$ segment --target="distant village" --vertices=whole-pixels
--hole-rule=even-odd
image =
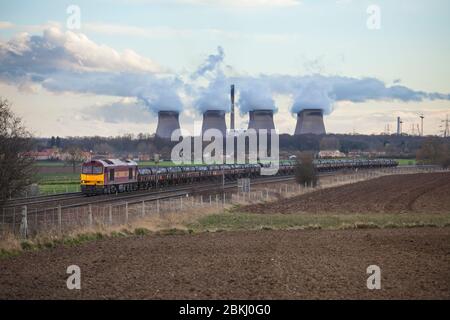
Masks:
[[[58,161],[69,162],[75,160],[79,162],[85,161],[89,161],[93,159],[102,159],[119,158],[130,159],[138,162],[153,161],[157,158],[162,160],[164,157],[160,158],[161,154],[157,153],[133,152],[119,152],[115,151],[107,152],[97,152],[90,150],[89,151],[77,148],[74,153],[73,149],[64,149],[60,147],[55,146],[51,147],[43,148],[38,151],[32,151],[25,153],[37,161]],[[353,150],[346,153],[339,150],[330,148],[330,149],[321,150],[315,153],[316,158],[328,159],[333,158],[366,158],[383,157],[387,155],[386,151],[371,151]],[[291,159],[295,158],[294,152],[284,150],[280,150],[280,157],[283,159]]]

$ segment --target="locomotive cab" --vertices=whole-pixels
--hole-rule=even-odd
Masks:
[[[102,190],[104,185],[105,178],[104,173],[104,168],[102,164],[97,161],[90,161],[82,164],[80,180],[81,184],[81,191],[85,194],[97,193],[97,191]]]
[[[82,193],[87,195],[107,193],[111,193],[136,190],[138,186],[137,183],[138,170],[137,163],[129,160],[107,159],[101,160],[94,160],[83,163],[80,176],[81,188]]]

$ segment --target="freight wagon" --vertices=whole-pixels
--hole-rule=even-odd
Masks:
[[[105,194],[123,192],[129,192],[139,190],[160,188],[165,186],[194,183],[202,181],[220,181],[224,178],[229,181],[245,177],[253,178],[260,176],[261,168],[271,164],[235,164],[159,167],[151,167],[139,168],[137,163],[130,160],[106,159],[102,160],[94,160],[83,163],[81,177],[81,192],[87,195]],[[386,159],[374,159],[370,160],[360,159],[341,159],[339,160],[314,160],[314,164],[318,172],[328,172],[345,169],[366,169],[398,166],[396,160]],[[277,176],[293,175],[295,171],[296,161],[280,161]]]

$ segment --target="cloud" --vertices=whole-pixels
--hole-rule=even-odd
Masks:
[[[318,83],[314,82],[310,82],[304,86],[297,88],[294,97],[294,102],[291,108],[292,113],[297,113],[304,109],[322,109],[326,114],[331,113],[332,109],[332,100],[329,96],[329,92],[328,88],[323,86]]]
[[[198,96],[197,100],[195,101],[195,105],[198,111],[202,113],[208,110],[222,110],[228,112],[230,108],[230,101],[229,94],[230,86],[224,77],[222,77],[212,81],[207,88],[200,90]]]
[[[163,78],[150,74],[132,73],[115,73],[97,72],[81,73],[59,72],[51,74],[39,83],[46,89],[52,92],[71,92],[91,94],[111,96],[130,97],[134,97],[141,101],[142,104],[148,107],[151,111],[156,113],[160,110],[166,110],[181,111],[183,107],[177,91],[182,90],[182,82],[177,78],[172,76]],[[35,81],[41,80],[35,77]]]
[[[324,80],[331,86],[332,94],[336,100],[348,100],[354,102],[364,102],[368,100],[397,100],[406,102],[413,101],[420,101],[429,97],[424,91],[416,91],[401,85],[395,85],[388,87],[383,81],[373,78],[364,78],[360,79],[345,77],[331,77]]]
[[[396,81],[390,86],[378,79],[369,77],[360,78],[339,76],[309,75],[239,75],[229,66],[225,64],[225,50],[219,45],[216,52],[208,55],[195,71],[190,74],[172,74],[151,60],[131,50],[117,51],[107,46],[95,43],[83,34],[69,31],[64,32],[56,24],[49,24],[40,35],[31,35],[27,33],[20,33],[7,42],[0,42],[0,81],[22,88],[33,88],[40,86],[52,92],[72,92],[128,98],[132,98],[151,111],[168,110],[183,111],[183,102],[193,105],[197,111],[202,112],[208,109],[228,111],[230,106],[229,95],[230,84],[235,84],[238,96],[238,105],[242,114],[254,109],[278,109],[273,98],[274,94],[292,96],[291,112],[295,113],[306,108],[320,108],[327,114],[332,112],[335,102],[348,101],[359,103],[369,101],[397,101],[450,100],[450,94],[413,90]]]
[[[181,87],[181,83],[176,76],[168,73],[150,59],[141,56],[131,50],[125,50],[121,53],[107,46],[97,44],[89,39],[84,34],[68,31],[63,33],[57,26],[50,26],[44,30],[42,35],[30,35],[26,33],[19,34],[8,42],[0,42],[0,81],[26,88],[28,83],[36,83],[53,92],[73,92],[139,98],[153,111],[157,111],[161,108],[169,108],[169,110],[180,110],[182,106],[176,91]]]
[[[338,101],[349,101],[357,103],[367,102],[372,100],[379,101],[388,101],[417,102],[425,100],[439,100],[437,99],[450,100],[450,94],[430,93],[414,90],[402,85],[396,85],[388,86],[380,80],[375,78],[360,78],[337,76],[310,75],[304,76],[268,75],[261,75],[257,78],[264,83],[273,93],[293,95],[294,101],[290,111],[296,113],[304,109],[314,107],[320,108],[327,114],[332,112],[334,103]],[[250,81],[246,78],[234,81]]]
[[[274,101],[272,89],[270,87],[270,82],[266,81],[268,78],[252,77],[245,77],[243,78],[236,78],[234,82],[236,83],[239,94],[238,106],[241,114],[247,113],[252,110],[260,109],[278,111]]]
[[[212,54],[208,55],[208,56],[202,65],[194,72],[193,77],[195,79],[199,77],[204,76],[208,73],[214,73],[216,77],[221,75],[222,72],[220,68],[224,60],[224,51],[222,47],[218,45],[217,50],[217,54]]]
[[[202,80],[208,84],[205,86],[197,86],[195,82],[186,84],[189,88],[189,92],[195,96],[194,106],[201,114],[207,110],[218,110],[229,111],[230,103],[228,95],[230,86],[227,78],[225,75],[223,61],[224,63],[225,54],[223,49],[220,45],[217,49],[217,53],[208,55],[205,60],[190,77],[191,80]]]
[[[108,123],[149,123],[154,119],[146,106],[145,106],[136,99],[124,98],[120,100],[109,104],[96,105],[83,109],[81,115],[83,120],[89,120],[93,119],[97,120],[101,120]]]
[[[14,24],[11,23],[6,21],[0,21],[0,30],[5,29],[9,29],[14,27]]]
[[[59,27],[52,26],[45,29],[42,36],[33,36],[26,33],[19,34],[18,36],[5,43],[0,43],[0,61],[9,63],[5,67],[18,69],[28,72],[48,70],[50,71],[54,69],[72,71],[123,71],[146,72],[162,72],[161,68],[151,60],[140,56],[132,50],[127,49],[121,53],[105,45],[99,45],[89,39],[83,34],[70,31],[63,32]]]
[[[155,112],[161,110],[168,110],[182,112],[183,106],[179,95],[176,91],[177,87],[181,87],[181,82],[177,79],[173,79],[161,80],[159,79],[149,84],[149,87],[144,89],[143,93],[137,94],[138,99],[144,102],[147,107],[151,110]]]
[[[202,112],[208,109],[218,109],[228,111],[230,103],[228,96],[230,84],[236,84],[236,88],[239,95],[238,104],[241,114],[257,109],[269,109],[274,111],[278,110],[273,98],[274,94],[284,94],[293,96],[293,102],[290,109],[292,113],[297,113],[304,109],[321,109],[326,114],[330,114],[333,110],[336,101],[350,101],[356,103],[371,101],[388,101],[417,102],[425,100],[450,100],[450,95],[435,92],[429,93],[411,89],[403,85],[398,81],[394,81],[394,85],[389,86],[379,79],[368,77],[361,78],[338,76],[326,76],[318,74],[299,76],[284,75],[228,76],[224,73],[225,55],[223,47],[218,47],[217,54],[210,54],[196,71],[192,74],[191,79],[202,77],[209,79],[209,85],[205,88],[191,90],[192,94],[197,95],[196,106]]]
[[[225,40],[242,41],[253,41],[265,43],[274,43],[298,41],[303,37],[298,33],[267,33],[241,32],[211,28],[199,28],[195,29],[181,28],[174,28],[165,26],[145,27],[95,22],[85,22],[82,26],[82,31],[85,32],[109,35],[131,37],[136,37],[150,39],[156,39],[179,38],[185,39],[188,37],[195,39],[209,37]]]
[[[179,37],[184,37],[192,35],[194,31],[189,29],[184,29],[165,27],[157,27],[145,28],[134,26],[113,24],[94,22],[87,22],[82,25],[82,31],[119,36],[132,36],[150,38],[156,38]]]

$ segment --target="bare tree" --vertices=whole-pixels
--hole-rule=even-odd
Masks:
[[[307,152],[303,152],[297,156],[297,163],[295,169],[295,174],[296,182],[302,185],[306,184],[312,186],[316,186],[318,179],[316,169],[313,162],[313,155]]]
[[[98,153],[99,154],[108,156],[109,155],[114,153],[115,151],[113,147],[107,143],[103,142],[104,143],[96,144],[94,146],[94,151]]]
[[[320,150],[339,150],[340,146],[339,140],[335,137],[329,136],[325,136],[327,137],[322,138],[320,142]]]
[[[66,151],[67,155],[65,160],[68,165],[72,166],[73,173],[76,173],[76,166],[85,160],[83,154],[83,153],[80,148],[73,146],[69,147],[68,147]]]
[[[416,152],[416,158],[419,163],[426,164],[431,164],[440,165],[446,168],[450,166],[450,150],[449,143],[445,140],[440,139],[436,137],[431,137],[433,138],[428,138],[422,143],[421,148]]]
[[[13,113],[10,108],[10,102],[4,99],[0,98],[0,205],[9,197],[19,194],[28,186],[32,183],[35,175],[35,169],[33,165],[34,159],[28,154],[32,147],[32,136],[23,125],[22,120]]]

